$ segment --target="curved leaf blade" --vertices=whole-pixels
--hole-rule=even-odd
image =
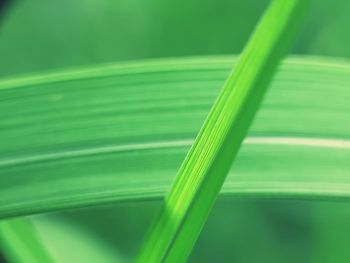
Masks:
[[[191,144],[232,65],[232,57],[181,59],[121,64],[17,78],[0,81],[0,141],[0,217],[16,216],[118,201],[145,200],[163,197],[168,190],[174,175]],[[350,131],[350,91],[350,66],[347,62],[331,59],[309,58],[289,58],[280,68],[249,132],[249,137],[264,138],[265,141],[253,141],[244,144],[233,167],[236,173],[230,172],[222,190],[224,194],[246,197],[284,197],[303,198],[348,199],[350,191],[348,142]],[[274,144],[265,140],[275,138]],[[279,141],[289,139],[288,145]]]

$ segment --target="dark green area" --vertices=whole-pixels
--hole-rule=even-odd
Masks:
[[[59,1],[49,0],[22,0],[14,3],[4,16],[0,30],[0,75],[3,75],[64,67],[134,59],[197,55],[240,53],[247,39],[269,1],[242,0],[238,1],[220,0],[213,1],[207,0],[120,0],[116,1],[106,0],[63,0]],[[293,48],[293,53],[350,57],[350,33],[349,24],[350,2],[346,0],[322,1],[312,0],[310,11],[300,35]]]
[[[288,263],[303,262],[318,262],[327,263],[335,262],[346,263],[350,257],[350,252],[348,248],[350,228],[347,222],[350,218],[350,206],[346,203],[337,203],[283,200],[245,200],[226,198],[220,198],[211,215],[194,250],[189,262],[267,262],[284,262]],[[138,246],[142,239],[154,214],[161,204],[157,202],[123,204],[112,207],[104,207],[65,212],[58,215],[51,215],[52,219],[78,224],[98,238],[105,240],[113,247],[117,247],[126,258],[132,259],[137,252]],[[118,227],[111,228],[111,224]]]

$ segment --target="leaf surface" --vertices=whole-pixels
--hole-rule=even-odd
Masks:
[[[20,77],[0,80],[0,217],[16,216],[118,201],[145,200],[163,197],[211,106],[232,65],[232,57],[211,57],[130,63]],[[295,57],[286,60],[275,77],[233,167],[222,189],[222,194],[244,197],[279,197],[297,198],[348,199],[350,195],[350,152],[349,148],[350,120],[350,64],[339,60]]]

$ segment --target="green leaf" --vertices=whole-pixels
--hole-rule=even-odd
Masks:
[[[232,65],[233,57],[218,58],[186,59],[120,64],[83,70],[73,70],[0,81],[0,118],[0,217],[16,216],[118,201],[147,200],[164,196],[209,109]],[[346,199],[350,197],[349,161],[350,107],[350,64],[338,60],[311,58],[291,58],[284,63],[275,77],[233,167],[222,189],[222,193],[244,197],[276,197]]]
[[[0,217],[17,216],[68,208],[120,201],[145,200],[163,197],[215,98],[232,64],[233,58],[217,58],[187,59],[122,64],[19,78],[1,81],[0,126]],[[253,197],[276,197],[346,199],[350,197],[349,161],[350,101],[350,64],[338,60],[310,58],[293,58],[286,61],[277,74],[250,130],[248,139],[242,148],[229,175],[222,190],[224,194]]]
[[[24,219],[19,218],[0,222],[0,246],[1,250],[5,255],[9,262],[24,263],[33,263],[44,262],[51,263],[55,262],[47,250],[43,247],[42,242],[30,220]]]
[[[121,257],[116,251],[115,247],[108,245],[95,234],[83,228],[79,225],[71,223],[70,221],[61,219],[37,216],[29,218],[22,218],[6,220],[0,222],[0,247],[9,262],[37,263],[41,262],[45,263],[56,262],[82,262],[86,263],[101,262],[125,262],[125,258]]]
[[[254,33],[245,48],[237,64],[234,68],[212,108],[184,161],[156,219],[145,239],[139,255],[138,262],[185,262],[189,255],[213,206],[230,168],[265,93],[274,72],[281,58],[289,46],[300,23],[307,1],[294,0],[290,1],[274,0],[259,23]]]

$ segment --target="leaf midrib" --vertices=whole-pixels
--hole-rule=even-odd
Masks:
[[[26,164],[63,159],[72,158],[79,158],[89,156],[121,152],[152,150],[156,149],[169,148],[190,147],[194,141],[193,139],[183,139],[179,140],[171,140],[136,143],[109,145],[94,147],[90,147],[82,149],[75,149],[58,152],[53,152],[38,154],[33,153],[28,156],[16,157],[0,159],[0,168],[8,166],[14,166]],[[305,137],[297,136],[299,137],[273,136],[248,136],[243,142],[243,144],[277,145],[285,145],[297,147],[299,146],[321,148],[346,149],[350,149],[350,139],[343,138]]]

